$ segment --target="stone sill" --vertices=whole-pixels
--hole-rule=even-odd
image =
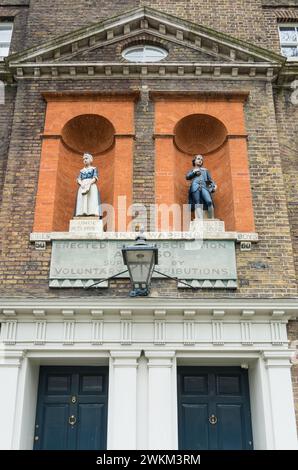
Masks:
[[[101,233],[91,232],[34,232],[30,234],[30,242],[34,243],[39,241],[50,242],[53,240],[128,240],[135,240],[138,235],[138,232],[105,232]],[[259,242],[258,234],[253,232],[242,233],[238,232],[211,231],[205,232],[204,230],[202,239],[207,240],[234,240],[237,242],[248,241],[254,243]],[[193,232],[184,232],[173,231],[169,232],[145,232],[146,240],[194,240],[196,237],[195,237]],[[197,237],[199,240],[202,237]]]

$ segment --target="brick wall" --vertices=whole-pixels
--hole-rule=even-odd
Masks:
[[[5,88],[5,102],[0,105],[0,205],[1,207],[2,196],[2,192],[4,184],[5,174],[7,162],[9,144],[13,117],[14,103],[15,96],[16,92],[16,86],[11,86],[7,85]]]
[[[245,108],[246,128],[249,135],[248,149],[256,229],[261,241],[248,253],[240,252],[237,246],[237,266],[240,284],[238,291],[201,291],[177,290],[175,281],[153,281],[152,295],[189,297],[288,297],[296,295],[296,286],[291,239],[288,221],[287,202],[280,158],[280,153],[271,86],[260,82],[205,81],[185,80],[112,80],[19,82],[9,159],[5,184],[1,223],[4,233],[2,273],[4,281],[0,291],[6,296],[91,296],[95,295],[112,296],[127,295],[127,281],[115,280],[111,289],[98,293],[73,290],[57,291],[48,289],[48,275],[50,255],[50,247],[44,252],[37,252],[29,242],[29,234],[32,230],[41,150],[40,134],[44,128],[45,105],[40,93],[47,91],[86,91],[101,92],[141,90],[140,98],[135,107],[136,139],[135,143],[133,195],[134,201],[149,204],[155,201],[155,144],[152,138],[154,123],[154,104],[149,98],[148,92],[154,90],[183,90],[197,91],[199,86],[201,91],[250,91],[250,96]],[[115,15],[130,8],[145,4],[223,31],[234,36],[260,44],[266,35],[264,28],[265,22],[260,1],[226,0],[219,3],[214,13],[214,1],[197,2],[189,1],[185,9],[185,2],[118,2],[113,11]],[[70,2],[37,1],[32,0],[29,9],[27,44],[37,43],[109,16],[112,2],[82,1]],[[117,46],[110,46],[103,51],[104,60],[114,60],[116,51],[119,55],[123,46],[120,42]],[[178,59],[184,54],[179,47],[168,44],[170,57]],[[278,115],[285,116],[288,110],[285,105],[280,104],[276,107]],[[295,193],[288,205],[292,224],[296,226],[291,212],[295,204]],[[295,174],[286,173],[285,178],[287,188],[289,177],[294,182]],[[294,127],[286,139],[294,141]],[[291,114],[289,121],[293,127],[295,120]],[[283,168],[287,167],[287,160],[282,159]],[[22,31],[24,35],[26,25],[24,21]],[[80,8],[81,15],[73,14]],[[288,126],[284,123],[281,132]],[[292,228],[292,239],[296,236]],[[293,171],[290,164],[288,171]]]
[[[75,30],[81,27],[92,24],[139,6],[139,0],[118,0],[114,2],[107,0],[64,0],[63,2],[58,0],[30,0],[30,4],[27,40],[27,47],[42,43],[43,41],[52,39],[52,38]]]
[[[2,196],[8,152],[14,106],[14,102],[16,91],[16,85],[6,85],[5,92],[5,103],[0,104],[0,204],[1,206]],[[13,34],[10,48],[10,52],[17,52],[23,48],[26,32],[26,26],[29,0],[24,0],[6,1],[0,0],[0,22],[8,19],[13,19]]]
[[[287,202],[294,253],[294,258],[296,270],[296,274],[298,277],[298,187],[297,183],[298,179],[298,162],[297,158],[298,150],[297,125],[298,113],[298,105],[294,105],[291,101],[291,95],[293,90],[287,90],[276,87],[275,94],[275,102],[281,158],[285,184],[287,191]]]
[[[28,47],[40,43],[89,24],[95,23],[104,19],[140,6],[148,6],[182,18],[226,33],[240,39],[246,40],[252,43],[273,49],[279,52],[278,36],[276,30],[276,21],[268,22],[263,9],[261,0],[222,0],[218,2],[211,0],[188,0],[186,8],[186,2],[182,0],[177,1],[165,0],[120,0],[113,2],[106,0],[66,0],[62,2],[55,0],[31,0],[30,3],[27,42]]]
[[[186,85],[184,80],[163,81],[94,80],[90,81],[51,81],[45,82],[19,81],[1,216],[1,225],[4,231],[3,254],[1,268],[4,281],[0,291],[5,297],[38,296],[58,297],[65,296],[127,296],[127,281],[115,281],[116,289],[103,290],[100,295],[92,291],[62,290],[48,290],[48,276],[50,253],[50,247],[44,252],[35,251],[34,246],[29,243],[29,235],[32,229],[41,147],[40,134],[43,130],[45,107],[41,92],[48,91],[127,91],[137,89],[145,85],[152,89],[170,90],[185,89]],[[271,87],[262,83],[243,83],[211,81],[200,82],[200,89],[209,91],[224,90],[250,90],[250,97],[245,107],[246,127],[249,135],[248,148],[256,229],[260,236],[260,242],[248,253],[237,251],[237,266],[240,286],[237,291],[198,291],[194,293],[186,289],[177,291],[175,282],[167,281],[153,281],[152,296],[197,297],[288,297],[296,295],[296,284],[285,194]],[[153,118],[154,104],[148,100],[147,89],[143,90],[142,97],[136,106],[136,133],[134,169],[134,202],[152,202],[154,193],[154,163]],[[187,80],[187,90],[197,90],[197,81]]]
[[[298,189],[297,185],[298,177],[298,163],[297,159],[298,149],[297,128],[298,106],[293,104],[290,98],[293,91],[282,89],[277,87],[275,90],[275,105],[282,166],[286,191],[288,211],[293,246],[294,260],[297,279],[298,273]],[[298,427],[298,364],[292,366],[292,379],[294,395],[297,425]],[[288,327],[289,342],[298,340],[298,321],[290,321]]]

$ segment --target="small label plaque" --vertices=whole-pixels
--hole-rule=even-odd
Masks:
[[[251,245],[252,247],[251,241],[241,241],[240,244],[240,250],[243,251],[251,251]]]
[[[35,241],[35,250],[42,251],[46,250],[46,242],[44,241]]]

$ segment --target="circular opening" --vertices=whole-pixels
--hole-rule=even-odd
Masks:
[[[211,116],[203,114],[194,114],[181,119],[176,125],[174,133],[175,134],[174,139],[176,146],[183,152],[192,155],[199,153],[206,154],[214,151],[224,143],[227,135],[227,130],[221,121]]]
[[[164,49],[159,47],[148,45],[136,45],[130,47],[123,50],[122,55],[126,60],[133,62],[156,62],[161,60],[165,58],[169,53]]]
[[[64,127],[62,131],[62,138],[64,143],[72,150],[81,154],[85,152],[88,152],[94,155],[105,152],[107,150],[113,145],[114,139],[114,128],[110,121],[101,116],[90,114],[84,114],[76,117],[70,120]]]

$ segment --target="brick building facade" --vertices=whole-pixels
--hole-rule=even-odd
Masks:
[[[281,53],[279,29],[288,26],[296,31],[298,49],[298,5],[296,0],[150,1],[26,0],[0,1],[0,25],[14,24],[9,54],[0,64],[0,79],[5,85],[5,98],[0,104],[0,214],[1,236],[0,293],[1,348],[0,376],[7,385],[0,392],[5,404],[9,431],[0,429],[1,448],[56,448],[51,440],[46,441],[47,422],[39,423],[44,396],[42,381],[46,374],[83,374],[86,366],[92,376],[100,366],[109,377],[107,411],[99,418],[102,448],[235,448],[280,449],[296,447],[293,395],[298,412],[297,381],[297,296],[298,244],[297,125],[298,104],[295,93],[298,70],[297,54],[287,60]],[[67,231],[75,208],[76,177],[81,165],[76,139],[89,145],[90,135],[84,121],[67,128],[72,120],[85,115],[102,117],[112,125],[112,145],[104,150],[96,147],[94,161],[102,176],[99,185],[103,201],[116,206],[118,197],[126,195],[128,203],[150,205],[159,203],[182,205],[187,196],[186,170],[191,166],[191,149],[207,143],[205,162],[219,186],[214,196],[216,217],[225,223],[225,232],[204,234],[205,241],[226,240],[233,245],[237,275],[232,284],[222,279],[187,278],[195,289],[164,278],[153,278],[149,298],[129,299],[129,278],[114,279],[97,289],[84,289],[85,281],[77,277],[52,278],[53,254],[61,242],[100,242],[96,234],[77,234]],[[185,387],[189,373],[195,380],[201,377],[237,377],[248,377],[249,403],[240,402],[248,423],[240,443],[188,441],[196,428],[187,421],[188,392]],[[164,50],[168,55],[158,62],[129,62],[122,54],[127,48],[147,45]],[[163,239],[166,244],[176,228],[171,224]],[[83,449],[94,444],[93,440],[81,444]],[[225,434],[223,411],[220,432]],[[182,120],[190,117],[194,120],[183,126]],[[153,230],[149,229],[147,238],[154,240]],[[106,137],[101,122],[97,131]],[[36,422],[44,431],[36,433]],[[104,276],[90,276],[95,281]],[[65,441],[62,448],[73,445]],[[246,252],[241,241],[250,248]],[[121,409],[123,399],[128,406]]]

